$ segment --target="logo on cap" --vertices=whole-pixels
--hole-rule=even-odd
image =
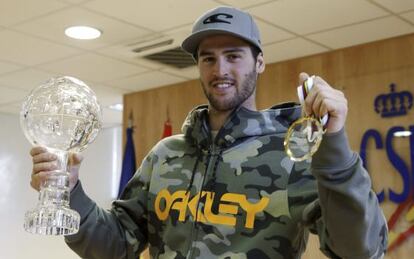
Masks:
[[[219,13],[212,15],[206,18],[203,22],[203,24],[216,23],[224,23],[231,24],[231,22],[230,21],[222,20],[224,19],[228,19],[226,20],[233,18],[233,15],[232,15],[225,13]]]

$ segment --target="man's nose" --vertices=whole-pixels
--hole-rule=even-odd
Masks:
[[[228,68],[229,70],[228,63],[223,57],[217,59],[214,65],[214,72],[216,76],[221,76],[228,75]]]

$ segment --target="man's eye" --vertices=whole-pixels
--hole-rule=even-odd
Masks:
[[[228,58],[230,60],[236,60],[240,58],[240,56],[238,55],[229,55]]]
[[[204,59],[203,57],[203,62],[206,63],[210,63],[214,61],[215,60],[211,57],[205,57]]]

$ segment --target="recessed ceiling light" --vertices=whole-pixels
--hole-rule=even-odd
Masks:
[[[76,39],[87,40],[95,39],[101,36],[101,31],[95,28],[87,26],[73,26],[65,29],[65,34],[69,37]]]

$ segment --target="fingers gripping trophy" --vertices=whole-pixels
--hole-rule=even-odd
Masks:
[[[46,235],[67,235],[76,233],[79,229],[80,216],[76,211],[69,209],[69,201],[70,195],[68,165],[68,156],[70,152],[79,152],[85,149],[96,137],[101,127],[102,121],[101,108],[93,91],[83,82],[73,77],[64,76],[52,78],[32,91],[23,103],[20,117],[21,127],[26,137],[32,145],[45,147],[57,156],[58,169],[54,170],[41,185],[38,204],[34,209],[26,212],[24,226],[25,230],[31,233]]]

